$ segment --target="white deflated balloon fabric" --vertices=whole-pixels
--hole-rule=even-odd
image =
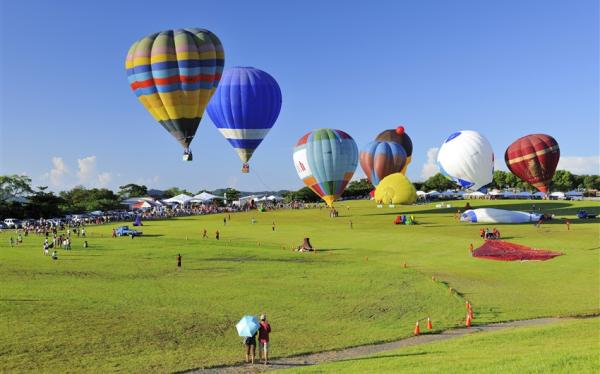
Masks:
[[[488,223],[526,223],[539,221],[541,215],[539,214],[530,213],[519,211],[513,211],[501,209],[489,208],[480,208],[476,209],[466,210],[459,219],[463,222]]]
[[[492,182],[494,159],[493,150],[488,140],[482,135],[475,131],[463,130],[451,134],[442,145],[438,154],[437,162],[441,173],[462,187],[472,190],[477,190],[486,185]]]

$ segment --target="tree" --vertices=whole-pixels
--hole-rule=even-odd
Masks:
[[[506,187],[508,185],[507,180],[507,174],[510,174],[500,170],[495,170],[493,174],[493,180],[492,187],[499,188],[497,189],[502,189]]]
[[[359,197],[368,196],[369,192],[374,188],[367,178],[363,178],[363,179],[352,181],[348,184],[342,195],[342,196],[346,198],[351,197]]]
[[[4,201],[26,196],[34,192],[31,187],[31,178],[25,175],[18,175],[4,175],[0,176],[0,199]]]
[[[163,192],[163,197],[166,198],[170,198],[181,194],[192,195],[192,193],[184,189],[181,189],[177,187],[172,187],[164,191]]]
[[[312,190],[308,187],[304,187],[299,190],[295,192],[295,200],[297,200],[305,202],[320,202],[321,198]]]
[[[568,191],[574,188],[573,182],[574,180],[573,175],[569,171],[563,170],[557,170],[554,175],[552,179],[552,189],[560,191]]]
[[[30,196],[28,203],[25,210],[25,215],[32,218],[48,218],[60,216],[63,214],[61,207],[65,205],[65,200],[59,196],[57,196],[52,192],[46,192],[47,186],[39,186],[34,194]]]
[[[430,191],[432,190],[443,191],[457,187],[454,182],[448,179],[440,173],[438,173],[426,180],[423,184],[423,188]]]
[[[148,190],[146,186],[144,185],[139,185],[131,183],[123,186],[119,186],[120,191],[119,189],[118,195],[123,198],[138,197],[146,196],[148,194]]]
[[[238,200],[240,196],[240,192],[237,190],[233,188],[227,188],[224,193],[225,199],[229,202],[233,201]]]
[[[97,210],[103,211],[117,209],[120,207],[120,198],[113,191],[106,189],[87,189],[82,186],[77,186],[69,191],[64,191],[60,193],[60,197],[64,200],[64,204],[63,209],[68,212],[73,213],[87,212]]]

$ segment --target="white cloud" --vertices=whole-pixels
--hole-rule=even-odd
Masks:
[[[53,166],[49,173],[49,176],[51,184],[56,187],[60,187],[64,186],[64,180],[65,176],[69,173],[69,171],[62,157],[56,156],[52,158],[52,164]]]
[[[574,174],[580,175],[585,174],[593,174],[597,175],[600,174],[600,155],[594,156],[586,156],[582,157],[576,156],[561,156],[558,164],[557,169],[567,170]]]
[[[439,148],[435,147],[427,149],[427,160],[423,166],[421,170],[421,179],[425,180],[434,175],[439,171],[437,164],[437,156]]]
[[[97,174],[96,165],[96,156],[89,156],[82,159],[78,159],[78,166],[79,170],[77,174],[80,183],[85,185],[85,184],[90,182],[94,179]]]
[[[112,177],[111,173],[105,172],[98,174],[97,178],[98,178],[99,187],[107,187],[110,182],[111,182],[112,178]]]

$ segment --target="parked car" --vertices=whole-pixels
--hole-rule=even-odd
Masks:
[[[8,227],[9,228],[16,229],[21,228],[21,221],[17,219],[12,218],[8,218],[4,220],[4,222]]]
[[[8,225],[1,221],[0,222],[0,230],[9,229]]]
[[[115,231],[117,236],[137,236],[142,235],[142,232],[141,231],[133,230],[129,229],[128,226],[119,226],[121,227],[117,227]]]

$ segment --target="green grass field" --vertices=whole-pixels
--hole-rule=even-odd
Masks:
[[[594,318],[586,320],[564,321],[555,325],[531,327],[515,328],[504,331],[480,333],[448,341],[427,344],[389,352],[380,355],[364,357],[299,369],[293,369],[279,372],[291,374],[326,373],[396,373],[400,371],[409,371],[415,373],[438,373],[460,372],[483,373],[600,373],[599,342],[600,319]]]
[[[465,298],[475,306],[475,324],[547,316],[594,315],[600,313],[600,226],[597,220],[574,220],[578,208],[600,213],[599,202],[535,202],[546,212],[572,219],[570,232],[560,220],[537,228],[530,224],[496,226],[508,241],[562,252],[566,255],[544,262],[498,262],[469,257],[468,243],[480,244],[479,225],[455,222],[454,211],[465,202],[452,202],[454,209],[436,209],[434,204],[397,208],[376,209],[371,201],[337,203],[341,216],[331,220],[326,209],[288,210],[232,214],[230,223],[223,225],[223,214],[144,222],[144,236],[134,239],[109,237],[112,225],[88,227],[90,248],[82,249],[83,239],[75,238],[72,252],[60,251],[58,262],[42,255],[43,237],[29,236],[20,247],[9,248],[10,233],[0,233],[0,370],[7,372],[43,371],[50,372],[145,372],[152,371],[167,372],[239,362],[243,358],[242,344],[233,327],[242,315],[266,312],[272,324],[272,355],[278,357],[398,339],[411,335],[415,320],[431,317],[437,330],[463,324]],[[531,202],[503,201],[499,202],[471,201],[472,207],[502,205],[511,209],[530,210]],[[396,226],[391,223],[399,213],[413,213],[420,224],[415,226]],[[290,247],[300,245],[306,235],[318,250],[316,254],[292,252]],[[183,272],[176,272],[176,254],[183,254]],[[598,324],[591,326],[589,334],[598,337]],[[567,352],[577,352],[577,344],[567,344]],[[210,239],[201,239],[204,227],[209,231]],[[213,239],[216,228],[221,231],[221,241]],[[274,220],[277,230],[270,230]]]

